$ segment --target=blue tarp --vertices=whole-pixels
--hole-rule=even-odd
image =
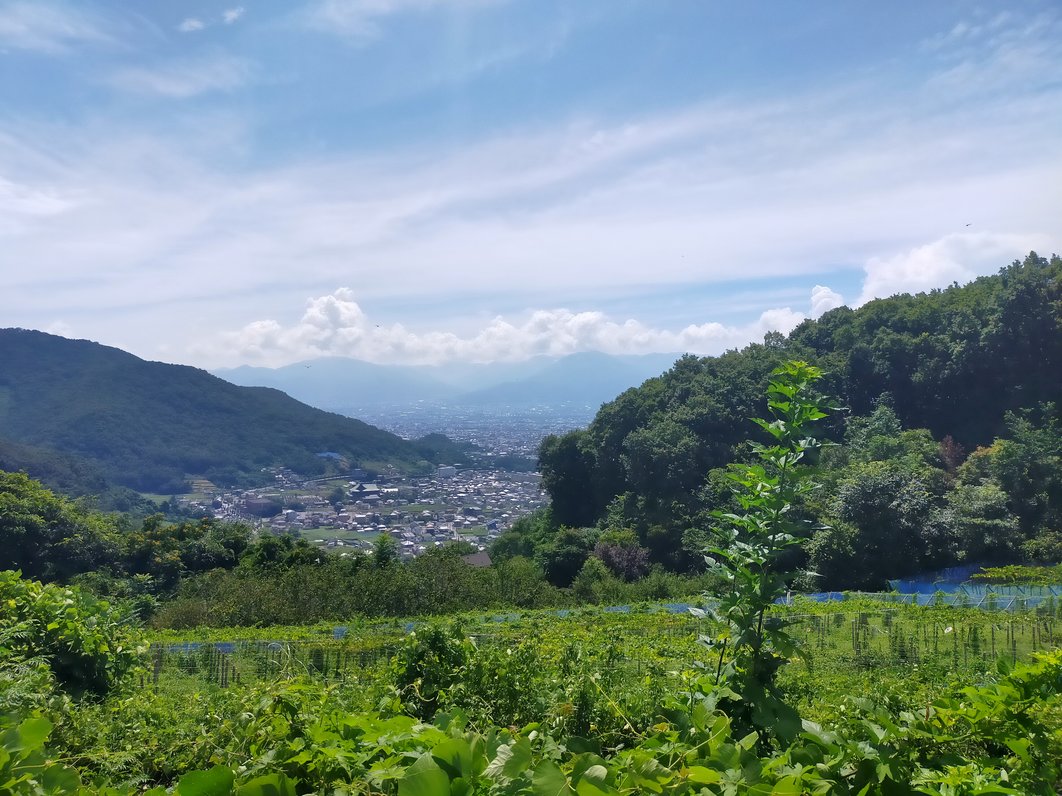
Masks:
[[[923,573],[908,579],[897,579],[888,581],[891,590],[905,594],[932,594],[938,591],[955,591],[983,568],[981,564],[970,564],[961,566],[953,567],[929,573]]]

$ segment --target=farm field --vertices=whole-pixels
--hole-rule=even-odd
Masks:
[[[123,794],[176,785],[177,796],[236,792],[250,794],[357,793],[547,793],[534,782],[548,776],[559,793],[797,793],[813,791],[707,788],[726,772],[745,781],[796,784],[791,756],[823,758],[803,775],[809,781],[861,782],[859,772],[842,766],[848,755],[914,755],[892,766],[944,765],[935,754],[998,755],[1031,783],[1053,782],[1057,775],[1039,769],[1062,750],[1062,712],[1057,681],[1062,679],[1062,655],[1056,650],[1062,623],[1054,604],[1019,612],[892,604],[860,597],[828,604],[804,600],[772,610],[770,620],[785,620],[803,650],[781,669],[778,688],[812,731],[779,750],[768,735],[747,734],[711,706],[720,656],[701,642],[720,630],[712,621],[664,605],[460,615],[441,620],[362,620],[339,626],[202,629],[149,633],[124,684],[105,699],[71,699],[31,681],[7,693],[41,723],[6,729],[8,775],[21,754],[35,766],[55,767],[98,790],[54,789],[21,793]],[[600,765],[614,781],[596,790],[574,788],[590,765]],[[420,767],[431,770],[431,788],[413,788]],[[856,746],[827,753],[841,730]],[[467,775],[481,784],[475,791],[449,788]],[[35,734],[37,752],[28,753],[23,733]],[[451,753],[465,769],[440,767]],[[219,777],[216,791],[191,787]],[[961,748],[945,739],[960,728]],[[677,772],[685,779],[665,788]]]
[[[483,653],[516,650],[533,656],[540,671],[556,682],[563,679],[565,661],[575,657],[591,663],[618,688],[621,697],[642,700],[659,687],[680,691],[710,656],[698,639],[713,632],[712,624],[686,613],[670,613],[655,605],[621,611],[595,608],[454,617],[451,621],[377,621],[348,626],[228,629],[160,633],[153,637],[151,652],[154,684],[165,690],[170,679],[180,683],[200,682],[206,687],[230,687],[298,675],[334,684],[351,683],[370,690],[385,686],[390,660],[412,634],[436,627],[453,628]],[[1062,622],[1054,606],[1023,612],[986,611],[973,608],[901,606],[883,607],[882,602],[858,599],[825,604],[802,601],[776,612],[790,623],[805,652],[786,668],[781,684],[809,718],[828,719],[842,697],[869,694],[897,699],[913,708],[944,692],[958,678],[970,680],[992,670],[1000,656],[1015,662],[1060,645]]]

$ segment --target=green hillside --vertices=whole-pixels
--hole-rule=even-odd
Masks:
[[[846,407],[824,432],[841,445],[824,456],[825,488],[805,509],[808,517],[833,526],[832,534],[818,533],[810,546],[812,563],[836,585],[877,584],[910,571],[971,561],[1053,560],[1062,551],[1062,301],[1062,258],[1029,257],[965,286],[874,301],[858,309],[840,308],[802,324],[789,335],[769,334],[765,342],[710,358],[683,357],[667,372],[603,405],[589,428],[545,439],[540,450],[540,468],[552,501],[550,522],[555,526],[633,529],[654,560],[676,569],[700,565],[703,540],[695,532],[712,524],[711,510],[727,509],[730,492],[722,468],[745,455],[745,438],[767,439],[747,419],[763,414],[761,392],[771,370],[787,359],[807,360],[827,372],[822,388]]]
[[[396,436],[353,419],[313,409],[274,389],[239,387],[192,367],[145,361],[123,351],[87,341],[71,340],[35,331],[0,329],[0,452],[8,468],[19,466],[62,481],[80,473],[144,491],[167,493],[180,490],[188,475],[202,475],[218,483],[236,482],[258,473],[264,466],[283,465],[300,472],[317,473],[324,465],[317,453],[332,450],[365,467],[392,464],[408,469],[422,464],[423,454],[414,446]]]

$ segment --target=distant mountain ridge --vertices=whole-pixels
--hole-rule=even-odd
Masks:
[[[258,473],[264,466],[283,465],[302,472],[318,472],[324,465],[317,453],[332,450],[365,467],[392,465],[407,469],[422,467],[438,446],[424,448],[357,420],[312,408],[273,388],[237,386],[197,368],[145,361],[119,349],[24,329],[0,329],[0,466],[54,471],[57,477],[70,478],[81,469],[92,477],[144,491],[169,493],[179,491],[187,475],[203,476],[221,483],[241,481]]]
[[[325,409],[406,405],[422,401],[443,401],[473,405],[556,405],[577,403],[596,406],[670,368],[678,354],[612,355],[596,352],[582,352],[558,358],[540,356],[521,363],[441,366],[378,365],[355,359],[333,357],[305,361],[278,368],[244,367],[215,371],[215,375],[241,386],[266,386],[280,389],[305,403]]]
[[[539,405],[561,403],[598,405],[611,400],[628,389],[639,386],[648,379],[658,376],[673,365],[678,356],[674,354],[659,354],[615,356],[597,352],[581,352],[558,359],[536,373],[517,380],[508,381],[467,393],[461,397],[466,403],[477,404]]]

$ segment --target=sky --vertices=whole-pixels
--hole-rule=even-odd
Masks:
[[[146,358],[206,367],[275,366],[326,355],[397,364],[508,361],[580,351],[721,353],[844,304],[943,287],[995,271],[1030,252],[1062,252],[1062,7],[1056,0],[741,2],[706,0],[177,0],[172,2],[0,0],[0,326],[37,329],[114,345]]]

